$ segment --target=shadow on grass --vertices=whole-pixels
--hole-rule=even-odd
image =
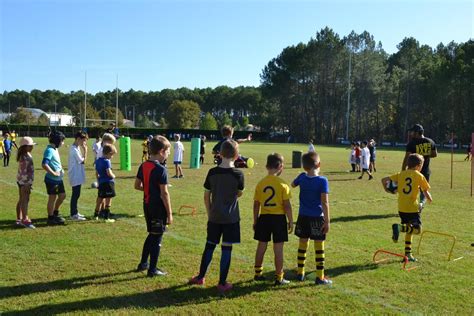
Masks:
[[[42,282],[18,285],[0,287],[0,297],[4,298],[20,296],[36,293],[40,293],[63,290],[68,290],[91,285],[95,285],[127,281],[142,277],[138,274],[134,277],[121,280],[100,280],[108,278],[123,275],[130,274],[135,271],[133,270],[115,273],[109,273],[98,275],[93,275],[62,280],[58,280],[47,282]]]
[[[347,178],[343,179],[328,179],[328,181],[332,182],[337,181],[335,182],[340,181],[354,181],[358,179],[356,178]]]
[[[21,225],[16,225],[15,220],[0,220],[0,231],[5,230],[29,230]],[[85,224],[98,224],[103,223],[103,220],[97,220],[91,219],[88,215],[86,221],[72,221],[68,220],[70,217],[63,214],[62,216],[65,217],[66,221],[64,225],[69,225],[69,224],[73,225],[78,224],[82,225]],[[57,226],[47,224],[47,218],[36,218],[32,220],[33,225],[37,228],[44,228],[49,227],[53,228]],[[114,218],[118,220],[123,219],[140,217],[140,216],[124,213],[114,213]]]
[[[400,216],[397,214],[384,214],[376,215],[370,214],[370,215],[350,216],[336,217],[331,219],[332,224],[333,223],[338,222],[347,222],[365,220],[374,220],[386,218],[397,218]]]
[[[271,281],[261,282],[256,282],[252,280],[234,283],[234,289],[224,296],[219,293],[214,285],[202,287],[183,284],[155,290],[149,292],[99,297],[72,302],[52,304],[47,304],[20,311],[15,311],[3,312],[2,315],[31,314],[54,314],[76,312],[97,312],[97,310],[113,310],[142,308],[147,309],[158,308],[172,306],[184,306],[194,304],[203,304],[220,299],[233,298],[247,295],[258,292],[287,290],[288,286],[276,287]],[[25,285],[21,285],[17,287],[7,288],[9,292],[2,290],[2,297],[13,291],[18,295],[39,292],[44,288],[43,292],[67,289],[88,285],[88,280],[95,276],[90,277],[55,281],[47,283],[41,283]],[[274,277],[272,272],[265,276],[270,280]],[[118,274],[125,274],[130,272],[124,272]],[[309,282],[306,286],[312,286]],[[105,277],[114,275],[104,275]],[[112,280],[109,282],[117,282]],[[300,283],[297,287],[301,287]]]

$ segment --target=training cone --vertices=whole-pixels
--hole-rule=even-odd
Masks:
[[[253,159],[252,158],[248,158],[247,163],[247,167],[249,168],[253,168],[255,163]]]

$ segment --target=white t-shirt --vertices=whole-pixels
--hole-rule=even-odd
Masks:
[[[174,162],[182,162],[183,160],[183,156],[184,148],[183,144],[179,141],[178,141],[174,143]]]
[[[365,148],[361,148],[361,160],[360,164],[362,169],[369,169],[370,157],[370,153],[368,148],[366,146]]]
[[[100,152],[102,148],[101,143],[102,142],[95,142],[92,147],[95,157],[95,159],[101,158],[99,156],[99,150]]]
[[[96,159],[102,158],[103,154],[103,147],[102,143],[98,143],[96,157]]]
[[[315,148],[313,144],[311,143],[310,143],[308,148],[308,152],[315,152]]]
[[[68,175],[71,186],[76,186],[81,185],[85,183],[85,168],[83,162],[84,162],[84,158],[79,147],[73,144],[70,148],[69,152],[68,163]]]

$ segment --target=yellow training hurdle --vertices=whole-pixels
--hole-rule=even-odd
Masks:
[[[452,244],[450,250],[448,254],[448,261],[450,261],[452,256],[452,254],[456,241],[456,237],[453,235],[445,233],[432,231],[427,230],[423,230],[420,236],[419,244],[418,242],[417,254],[420,254],[420,248],[423,238],[424,235],[427,234],[431,234],[443,236],[447,237],[452,239]]]

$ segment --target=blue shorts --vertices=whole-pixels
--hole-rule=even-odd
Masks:
[[[181,165],[182,163],[182,161],[174,161],[174,164],[177,165]]]

